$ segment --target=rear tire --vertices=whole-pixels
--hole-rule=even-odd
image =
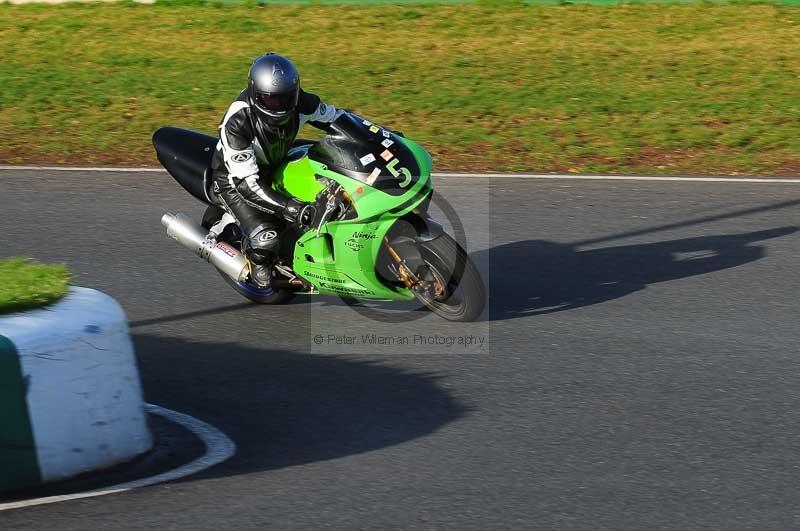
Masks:
[[[274,305],[284,303],[291,299],[295,294],[293,291],[285,289],[276,289],[270,288],[266,289],[259,289],[248,282],[237,282],[229,276],[221,271],[217,270],[229,285],[242,296],[255,303],[262,304],[270,304]]]
[[[435,313],[447,320],[459,322],[467,322],[476,320],[482,315],[486,302],[486,294],[485,285],[480,273],[464,249],[447,234],[443,234],[433,239],[419,244],[419,248],[423,259],[435,274],[446,282],[446,292],[439,298],[434,299],[414,293],[418,300]]]
[[[255,303],[262,304],[281,304],[286,302],[292,298],[295,294],[293,291],[285,289],[260,289],[248,282],[238,282],[217,268],[218,272],[229,285],[242,296]],[[211,205],[206,210],[203,216],[202,225],[204,228],[209,229],[223,216],[224,210],[217,206]],[[241,241],[234,241],[234,237],[224,237],[231,233],[227,227],[222,236],[221,241],[224,241],[237,249],[241,249]],[[237,225],[235,232],[238,238],[240,232]]]

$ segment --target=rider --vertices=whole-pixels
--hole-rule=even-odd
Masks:
[[[320,101],[319,97],[301,89],[299,73],[294,64],[286,57],[271,52],[255,58],[249,71],[247,87],[229,107],[219,127],[220,138],[212,163],[215,190],[224,208],[235,217],[245,235],[245,251],[252,264],[251,278],[258,287],[264,289],[270,287],[271,267],[277,255],[279,236],[285,227],[285,222],[305,222],[309,216],[313,216],[313,207],[275,191],[270,185],[271,172],[286,159],[289,150],[300,129],[306,122],[323,130],[344,112]]]

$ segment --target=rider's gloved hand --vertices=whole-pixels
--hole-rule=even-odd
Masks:
[[[303,226],[311,227],[317,218],[317,208],[314,204],[302,202],[293,198],[288,200],[283,212],[285,219],[291,223],[296,223]]]

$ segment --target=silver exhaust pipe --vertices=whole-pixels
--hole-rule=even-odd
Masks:
[[[165,228],[168,236],[192,251],[201,258],[208,262],[233,279],[240,282],[246,280],[249,270],[247,259],[239,250],[224,242],[217,242],[214,237],[199,226],[193,223],[189,217],[180,213],[165,213],[160,220]]]

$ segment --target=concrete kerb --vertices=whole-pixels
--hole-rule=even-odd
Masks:
[[[0,492],[64,479],[124,462],[150,449],[154,443],[147,423],[142,391],[126,317],[120,305],[108,295],[86,288],[72,287],[64,299],[48,307],[0,317],[0,410]]]

